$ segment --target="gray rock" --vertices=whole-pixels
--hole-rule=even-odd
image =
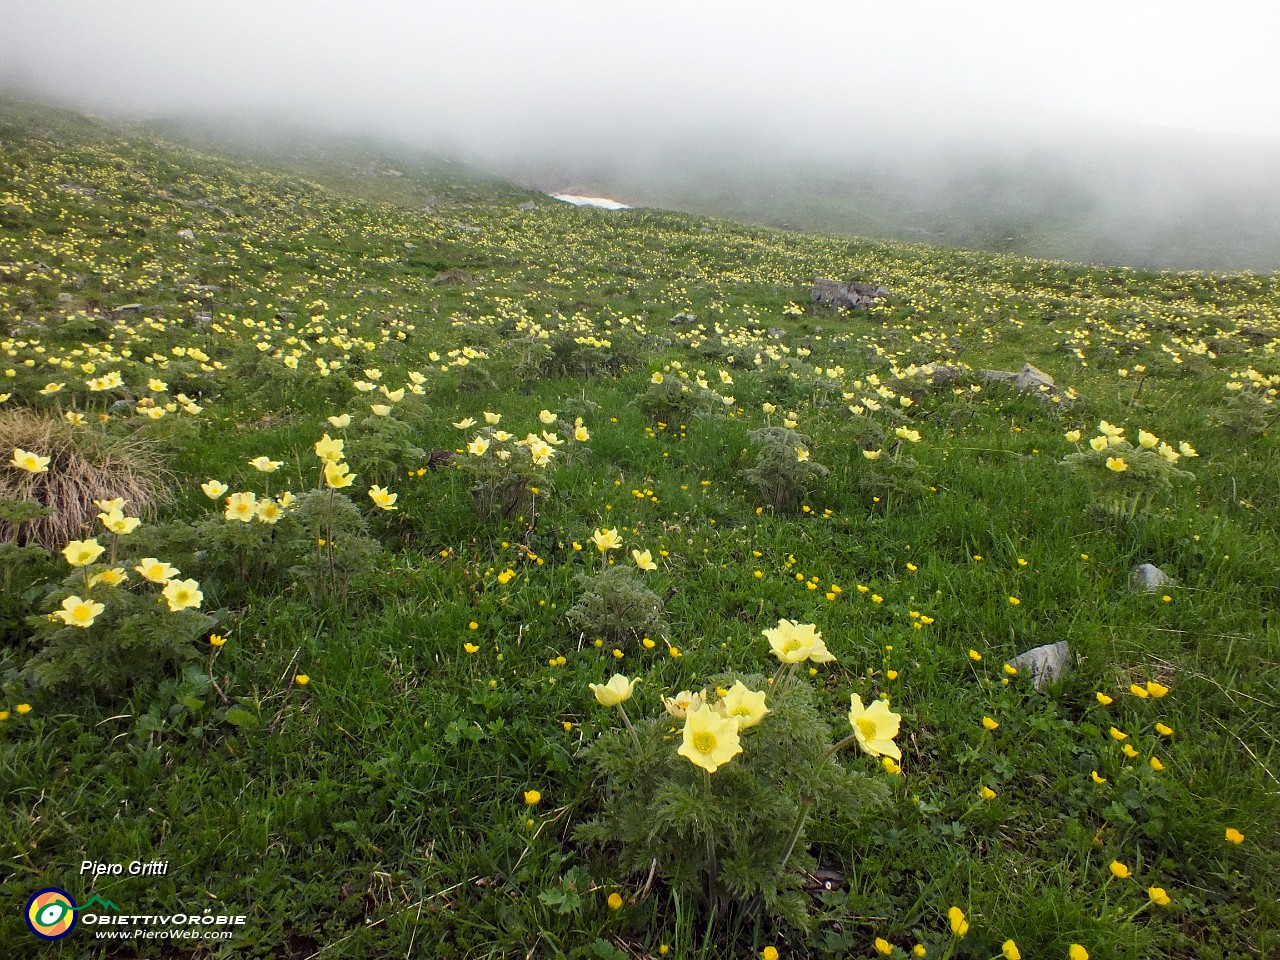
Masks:
[[[1143,563],[1134,567],[1130,573],[1130,591],[1135,592],[1153,592],[1164,587],[1174,585],[1174,580],[1158,567],[1150,563]]]
[[[1054,381],[1052,377],[1028,363],[1024,365],[1013,382],[1017,388],[1023,390],[1038,390],[1042,387],[1054,387]]]
[[[88,197],[95,197],[97,194],[97,189],[73,183],[62,183],[58,187],[64,191]]]
[[[110,320],[119,320],[131,316],[137,316],[141,314],[144,308],[141,303],[133,303],[120,306],[112,310],[108,315]]]
[[[1018,670],[1030,672],[1037,690],[1041,690],[1045,686],[1061,679],[1071,667],[1071,657],[1067,640],[1033,648],[1010,660],[1009,664]]]
[[[532,211],[538,209],[538,204],[533,201],[527,201],[518,205],[517,209],[521,211]]]
[[[889,292],[886,287],[860,282],[840,282],[816,277],[811,293],[811,301],[833,308],[854,309],[866,308],[875,300],[888,296]]]
[[[672,325],[687,325],[696,323],[697,319],[696,315],[686,312],[681,312],[672,317],[668,322]]]
[[[213,314],[209,311],[198,311],[193,314],[192,321],[192,325],[199,327],[203,327],[209,325],[213,319]]]
[[[195,237],[194,232],[190,229],[184,228],[177,232],[177,237],[184,239],[194,239]]]
[[[781,339],[785,337],[787,332],[784,328],[770,327],[767,331],[767,336],[771,339]]]
[[[216,294],[222,292],[222,287],[218,285],[205,284],[207,285],[198,285],[194,287],[194,290],[199,293],[206,294]]]

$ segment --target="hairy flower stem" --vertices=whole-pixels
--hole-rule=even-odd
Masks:
[[[790,834],[780,861],[779,872],[785,871],[786,867],[801,834],[809,811],[813,802],[811,798],[807,797],[802,800],[795,823]]]
[[[708,931],[714,927],[718,906],[717,888],[718,870],[713,834],[709,830],[706,835],[707,858],[708,864],[708,892],[709,912]],[[704,792],[709,804],[711,799],[711,780],[710,773],[703,769]]]
[[[630,733],[637,747],[639,747],[640,743],[638,735],[631,722],[623,705],[619,702],[618,708],[622,717],[624,724]]]
[[[833,745],[821,756],[818,762],[818,766],[820,767],[842,748],[856,741],[857,737],[856,733],[850,735]]]

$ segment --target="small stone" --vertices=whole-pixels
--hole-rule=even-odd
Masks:
[[[120,306],[110,311],[108,316],[110,320],[119,320],[131,316],[137,316],[141,314],[144,308],[141,303],[133,303]]]
[[[1132,592],[1153,592],[1174,583],[1173,579],[1152,563],[1143,563],[1134,567],[1130,574],[1130,588]]]
[[[1061,641],[1053,644],[1043,645],[1029,650],[1010,660],[1009,664],[1019,671],[1029,671],[1034,681],[1035,689],[1040,690],[1045,686],[1060,679],[1070,668],[1070,653],[1067,641]]]
[[[1054,381],[1052,377],[1027,362],[1017,375],[1014,382],[1016,387],[1021,390],[1038,389],[1042,386],[1053,387]]]
[[[535,201],[526,201],[518,205],[517,209],[521,211],[532,211],[537,209],[538,205]]]
[[[195,238],[194,232],[190,229],[185,228],[178,231],[177,235],[179,238],[191,240]]]
[[[668,322],[672,325],[690,325],[697,322],[697,318],[695,314],[687,312],[681,312],[672,317]]]

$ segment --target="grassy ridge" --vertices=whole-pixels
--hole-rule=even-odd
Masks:
[[[7,104],[0,119],[0,311],[7,409],[86,413],[88,430],[152,439],[173,473],[176,503],[135,535],[201,585],[226,646],[193,643],[191,661],[112,695],[33,687],[19,671],[35,650],[34,615],[67,570],[59,557],[13,565],[30,592],[6,600],[0,655],[6,894],[0,937],[17,955],[47,952],[21,924],[22,901],[45,884],[135,908],[226,906],[251,918],[231,944],[191,947],[191,956],[658,956],[743,956],[773,945],[786,957],[872,956],[874,938],[938,955],[990,957],[1012,936],[1026,956],[1064,957],[1075,942],[1095,956],[1264,957],[1280,948],[1277,749],[1280,460],[1266,378],[1280,373],[1280,292],[1273,277],[1147,273],[783,233],[647,210],[600,212],[465,187],[463,203],[422,211],[419,175],[379,178],[374,201],[299,177],[46,111]],[[816,823],[812,852],[839,879],[812,899],[819,922],[809,936],[769,923],[708,944],[659,884],[616,873],[612,853],[576,844],[571,831],[600,804],[579,751],[613,721],[586,689],[618,670],[643,677],[636,710],[725,670],[773,671],[760,631],[782,618],[817,623],[836,659],[813,680],[837,727],[852,693],[887,696],[904,717],[902,776],[866,768],[890,790],[888,804]],[[343,410],[356,501],[379,552],[352,574],[347,599],[317,597],[270,550],[247,580],[243,547],[195,532],[222,510],[199,490],[209,477],[262,496],[317,486],[314,444]],[[581,420],[592,435],[541,482],[537,509],[486,522],[475,515],[467,476],[424,455],[464,449],[474,432],[452,424],[493,410],[515,435],[538,430],[540,409]],[[594,528],[610,528],[659,561],[644,582],[665,599],[669,635],[651,649],[597,644],[565,620],[601,555],[589,543]],[[1069,471],[1062,463],[1104,420],[1194,445],[1193,476],[1129,518],[1108,510],[1115,476]],[[756,458],[749,432],[790,414],[828,475],[793,513],[775,512],[741,476]],[[839,315],[807,306],[814,275],[876,280],[893,294],[865,314]],[[1001,666],[1025,648],[1066,639],[1079,659],[1071,676],[1043,694]],[[983,380],[972,371],[1032,362],[1078,395],[1055,404]],[[389,415],[410,431],[389,450],[362,383],[406,387],[422,378]],[[79,878],[81,860],[169,860],[165,878]],[[1178,580],[1168,594],[1130,594],[1128,569],[1151,559]],[[151,420],[141,399],[181,393],[199,402]],[[113,955],[80,929],[57,949],[65,956]],[[372,507],[364,483],[383,483],[399,497],[394,514]],[[956,904],[969,914],[970,935],[952,945],[945,913]],[[653,375],[691,388],[666,414]],[[104,398],[84,381],[118,369],[126,387]],[[945,385],[908,370],[936,361],[959,368]],[[1128,693],[1151,679],[1170,688],[1159,700]],[[1170,907],[1145,906],[1149,885],[1169,890]],[[283,464],[265,476],[246,462],[262,454]],[[143,313],[110,319],[112,309],[135,301]],[[1129,732],[1134,759],[1107,732]],[[139,942],[137,955],[175,955]]]

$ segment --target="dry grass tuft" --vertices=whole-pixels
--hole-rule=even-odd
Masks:
[[[21,523],[16,531],[0,520],[0,541],[16,539],[19,543],[38,543],[49,549],[59,549],[69,541],[91,535],[99,509],[93,501],[124,497],[128,515],[148,517],[171,498],[166,486],[168,475],[153,443],[140,438],[113,438],[86,427],[77,427],[27,409],[17,409],[0,414],[0,497],[37,503],[54,510],[53,515]],[[51,458],[47,472],[34,475],[9,463],[15,447]]]

